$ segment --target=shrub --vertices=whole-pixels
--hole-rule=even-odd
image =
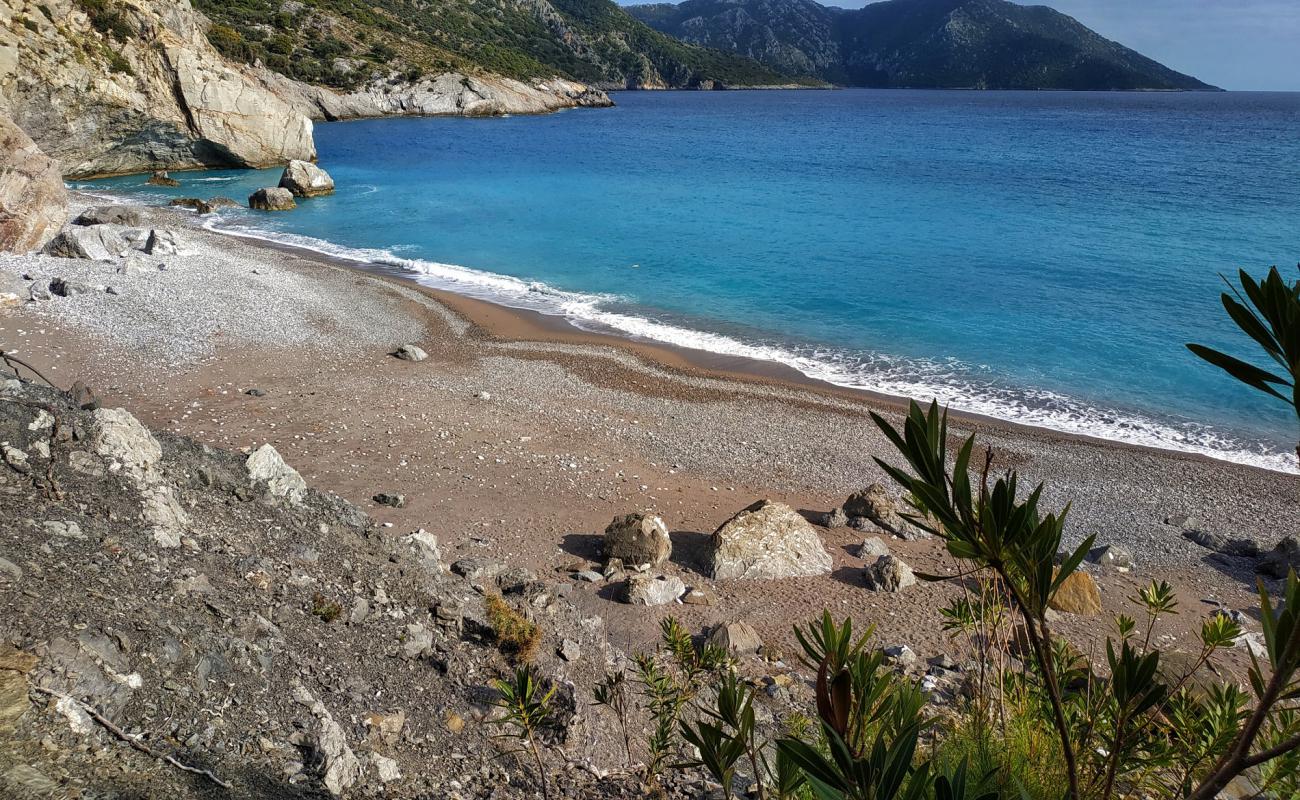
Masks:
[[[332,623],[341,616],[343,609],[341,605],[337,602],[324,597],[320,592],[313,594],[311,613],[326,623]]]
[[[493,723],[510,727],[510,731],[499,736],[517,739],[523,745],[519,751],[532,755],[545,800],[550,798],[548,770],[542,757],[538,733],[547,725],[554,713],[551,703],[556,690],[554,686],[545,691],[531,666],[522,665],[516,668],[511,680],[495,680],[494,685],[500,695],[496,705],[503,713]]]
[[[485,605],[489,623],[493,630],[499,649],[514,663],[527,663],[532,661],[541,642],[541,632],[537,625],[526,618],[507,603],[500,595],[488,594],[485,598]]]

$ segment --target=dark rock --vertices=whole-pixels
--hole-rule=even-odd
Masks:
[[[405,506],[405,499],[404,495],[399,494],[379,493],[371,498],[375,503],[395,508],[401,508]]]
[[[83,410],[93,410],[101,407],[101,402],[94,391],[83,382],[79,380],[76,380],[70,390],[70,396],[74,405]]]
[[[90,226],[106,224],[120,225],[128,227],[137,227],[142,223],[138,209],[130,206],[116,205],[108,205],[89,208],[72,221],[74,225],[83,226]]]
[[[610,559],[619,559],[624,565],[635,566],[647,565],[658,566],[667,561],[671,554],[672,547],[667,527],[659,516],[646,512],[625,515],[615,518],[605,529],[602,547],[604,555]]]
[[[849,518],[850,525],[859,530],[870,530],[870,526],[865,524],[864,519],[887,532],[908,540],[928,538],[929,534],[904,519],[899,512],[900,503],[887,489],[877,482],[850,496],[843,505],[843,511]]]
[[[1300,572],[1300,538],[1295,535],[1290,535],[1279,541],[1275,547],[1264,555],[1256,566],[1256,571],[1266,576],[1280,579],[1286,578],[1292,568]]]
[[[250,388],[245,390],[244,394],[254,397],[262,397],[267,395],[269,393],[267,391],[259,388]]]
[[[76,295],[89,293],[91,291],[89,287],[81,283],[60,278],[54,278],[49,285],[49,291],[53,294],[62,297],[71,297]]]

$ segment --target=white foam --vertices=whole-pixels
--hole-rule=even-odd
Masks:
[[[220,223],[215,217],[204,224],[207,228],[234,235],[289,245],[352,261],[395,267],[411,272],[424,284],[505,305],[562,316],[581,329],[610,331],[645,340],[719,354],[784,364],[809,377],[840,386],[903,398],[934,399],[952,409],[1061,432],[1162,449],[1193,453],[1281,472],[1297,473],[1294,454],[1242,442],[1228,433],[1203,424],[1165,422],[1139,413],[1103,408],[1052,392],[1005,387],[970,379],[971,369],[954,361],[893,358],[877,354],[852,354],[826,349],[801,349],[782,344],[751,341],[613,310],[609,306],[626,303],[617,296],[564,291],[543,283],[446,263],[401,257],[389,250],[344,247],[318,238]]]

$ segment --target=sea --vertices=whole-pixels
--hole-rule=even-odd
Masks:
[[[620,92],[613,109],[580,109],[540,117],[382,119],[317,124],[318,161],[336,180],[337,192],[281,214],[228,209],[206,219],[211,228],[296,245],[389,270],[399,266],[420,283],[565,318],[579,328],[785,364],[817,379],[1040,427],[1292,471],[1300,430],[1289,408],[1237,384],[1190,353],[1184,343],[1198,342],[1253,358],[1257,348],[1229,322],[1218,297],[1240,268],[1259,277],[1275,264],[1289,280],[1300,276],[1300,93],[1095,93],[848,90],[818,91]],[[277,182],[279,170],[179,172],[180,189],[149,187],[139,175],[79,184],[152,204],[183,196],[236,198]]]

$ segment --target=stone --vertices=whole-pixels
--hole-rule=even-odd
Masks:
[[[505,569],[505,565],[499,561],[487,558],[477,557],[470,557],[457,560],[451,564],[451,571],[471,581],[492,580]]]
[[[61,297],[72,297],[78,295],[86,294],[91,291],[89,287],[82,283],[68,280],[56,277],[49,283],[49,290],[53,295]]]
[[[430,565],[437,565],[440,571],[441,553],[437,537],[431,533],[421,528],[405,537],[405,541],[412,547],[420,560]]]
[[[163,229],[151,229],[143,246],[143,252],[149,255],[159,256],[164,255],[175,255],[180,252],[180,248],[177,235],[174,231]]]
[[[620,598],[623,602],[634,605],[658,606],[674,602],[685,593],[685,585],[678,577],[668,575],[643,573],[631,576],[623,584]]]
[[[241,206],[235,199],[223,196],[214,196],[205,201],[212,210],[225,207],[236,208]]]
[[[248,207],[255,210],[276,211],[293,210],[296,206],[293,195],[289,190],[277,187],[265,187],[257,190],[248,197]]]
[[[519,594],[524,592],[537,581],[537,576],[532,571],[522,567],[513,567],[504,570],[496,576],[497,585],[503,594]]]
[[[405,725],[406,717],[404,711],[399,710],[391,713],[370,713],[364,719],[364,723],[373,736],[377,736],[384,744],[392,745],[398,742]]]
[[[890,554],[878,557],[875,562],[864,568],[864,580],[867,588],[874,591],[897,592],[916,584],[917,580],[912,570],[905,562]]]
[[[720,526],[711,537],[707,561],[707,573],[715,579],[775,579],[826,574],[832,569],[832,557],[822,544],[816,529],[801,515],[788,505],[767,500],[762,500],[746,508]]]
[[[47,255],[56,257],[103,261],[113,261],[129,250],[131,245],[121,234],[122,229],[114,225],[96,225],[91,227],[77,226],[67,226],[45,244],[42,252]]]
[[[371,762],[375,768],[376,774],[380,782],[385,784],[400,780],[402,776],[397,761],[391,758],[372,752],[369,756]]]
[[[289,191],[297,197],[312,197],[333,194],[335,187],[334,181],[328,173],[317,165],[304,160],[291,160],[283,171],[278,186]]]
[[[571,663],[578,661],[581,657],[581,649],[579,644],[575,641],[564,637],[556,653],[564,660]]]
[[[401,508],[405,506],[406,502],[404,495],[399,494],[381,493],[377,493],[371,499],[377,504],[397,508]]]
[[[28,135],[6,116],[0,113],[0,251],[25,253],[42,247],[62,228],[67,218],[67,194],[59,162],[45,154]]]
[[[601,573],[591,570],[583,570],[574,573],[574,577],[581,581],[592,583],[599,583],[605,581],[605,576]]]
[[[1185,528],[1182,536],[1197,544],[1213,551],[1227,555],[1246,558],[1256,557],[1259,553],[1258,546],[1253,540],[1245,539],[1230,539],[1224,535],[1196,528]]]
[[[170,177],[167,171],[163,170],[157,170],[152,173],[149,179],[145,180],[147,185],[152,185],[175,188],[181,185],[179,181]]]
[[[1131,551],[1120,545],[1103,545],[1094,549],[1086,556],[1090,562],[1095,563],[1105,569],[1110,569],[1119,572],[1128,572],[1136,565]]]
[[[1300,537],[1293,535],[1288,535],[1279,541],[1271,550],[1264,554],[1256,566],[1256,571],[1268,577],[1280,579],[1286,578],[1290,571],[1294,569],[1300,572]]]
[[[836,507],[836,508],[822,515],[820,522],[821,526],[831,529],[845,527],[849,525],[849,518],[842,507]]]
[[[419,362],[428,358],[427,353],[421,348],[413,344],[405,344],[393,351],[392,355],[400,360],[415,362]]]
[[[857,551],[859,558],[866,560],[890,554],[888,544],[882,539],[878,537],[867,537],[858,547]]]
[[[422,624],[414,623],[406,626],[406,630],[402,642],[404,656],[408,659],[417,658],[430,650],[433,644],[433,632]]]
[[[88,208],[73,220],[72,224],[78,226],[113,225],[129,227],[138,227],[141,223],[139,210],[133,206],[119,205],[107,205]]]
[[[882,651],[885,657],[887,663],[901,666],[905,668],[911,666],[917,662],[918,656],[911,648],[904,644],[885,647]]]
[[[746,622],[729,622],[717,626],[710,634],[708,643],[723,650],[732,656],[741,656],[757,654],[763,646],[763,641],[755,629]]]
[[[267,395],[268,391],[258,388],[250,388],[245,390],[244,394],[253,397],[263,397]]]
[[[718,601],[716,596],[710,590],[700,587],[693,587],[681,598],[683,603],[688,605],[709,606],[716,606]]]
[[[899,513],[900,503],[885,487],[878,483],[874,483],[852,495],[843,503],[843,512],[852,520],[867,519],[876,526],[905,540],[914,540],[929,537],[927,533],[904,519]]]
[[[620,559],[624,565],[632,566],[649,565],[653,567],[666,563],[671,554],[672,546],[667,527],[659,516],[646,512],[616,517],[605,529],[602,549],[606,559]]]
[[[335,720],[323,703],[317,699],[302,685],[294,686],[294,700],[310,709],[318,724],[312,743],[319,765],[322,782],[331,795],[339,798],[362,777],[362,765],[348,744],[344,730]]]
[[[1095,616],[1102,612],[1101,596],[1098,587],[1090,574],[1077,570],[1065,579],[1049,602],[1049,607],[1057,611],[1086,616]]]
[[[251,485],[262,485],[272,497],[283,498],[293,505],[301,505],[307,490],[307,484],[300,474],[286,463],[272,445],[268,443],[263,445],[251,454],[245,463]]]
[[[0,580],[7,580],[16,583],[22,580],[23,574],[23,570],[17,565],[7,559],[0,557]]]

